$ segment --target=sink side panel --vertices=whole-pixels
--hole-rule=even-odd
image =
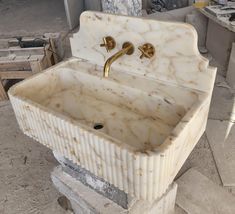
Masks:
[[[165,151],[161,154],[169,157],[165,160],[169,162],[170,167],[166,170],[168,175],[166,177],[168,180],[169,185],[174,179],[177,174],[196,145],[203,134],[206,128],[208,114],[209,110],[210,103],[210,99],[211,98],[207,97],[200,103],[195,104],[191,112],[190,112],[184,117],[166,140],[162,145],[158,147],[158,151]]]

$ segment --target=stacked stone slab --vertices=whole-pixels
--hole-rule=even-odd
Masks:
[[[116,203],[104,196],[111,193],[107,191],[102,195],[96,191],[85,185],[77,179],[64,171],[61,166],[55,168],[51,175],[52,180],[56,188],[64,195],[68,198],[72,206],[73,210],[75,214],[112,214],[157,214],[173,214],[174,212],[175,201],[177,189],[177,185],[174,183],[170,186],[166,193],[163,196],[156,200],[151,202],[142,200],[138,200],[134,198],[128,197],[126,199],[127,207],[123,208]],[[97,183],[97,177],[87,173],[88,179],[95,179]]]

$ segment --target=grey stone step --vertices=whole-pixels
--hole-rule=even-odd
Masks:
[[[235,214],[235,197],[220,186],[215,184],[205,176],[193,169],[190,169],[175,182],[178,184],[178,191],[177,195],[176,204],[179,206],[189,214]]]

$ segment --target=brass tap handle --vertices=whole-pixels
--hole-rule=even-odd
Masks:
[[[153,57],[155,53],[155,49],[153,45],[149,43],[147,43],[143,45],[138,48],[140,50],[142,54],[141,54],[140,58],[141,60],[144,56],[145,57],[149,59]]]
[[[105,47],[107,51],[108,52],[109,52],[116,47],[116,43],[114,39],[110,36],[106,36],[108,37],[104,37],[103,40],[103,44],[100,44],[100,47]]]

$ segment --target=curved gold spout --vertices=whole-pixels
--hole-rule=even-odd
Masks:
[[[112,63],[122,56],[126,54],[129,55],[133,54],[134,50],[134,46],[129,42],[125,42],[122,47],[122,50],[121,50],[109,58],[105,63],[104,68],[104,72],[103,76],[106,77],[110,76],[109,75],[110,70]]]

